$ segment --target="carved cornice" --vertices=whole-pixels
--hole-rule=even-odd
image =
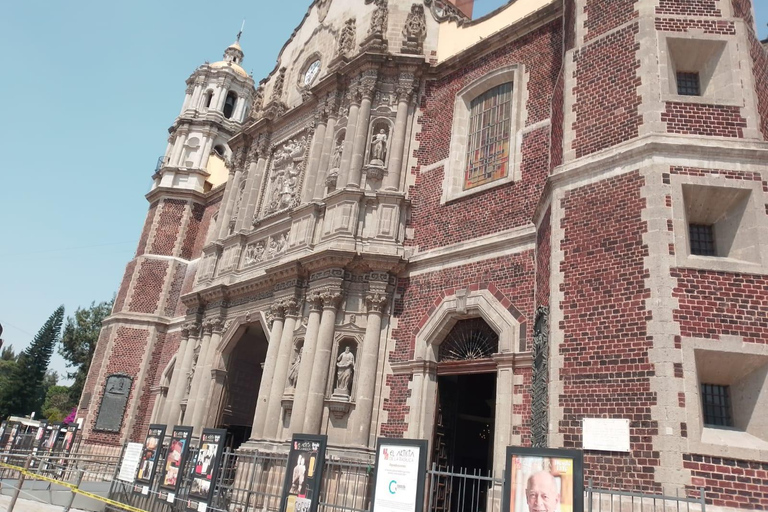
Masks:
[[[394,375],[433,374],[437,371],[437,363],[433,361],[422,359],[413,360],[398,362],[391,362],[390,366]]]

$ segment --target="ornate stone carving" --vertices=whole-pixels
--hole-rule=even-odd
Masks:
[[[388,13],[387,0],[366,0],[367,3],[375,2],[376,8],[371,15],[371,21],[366,39],[359,45],[366,50],[373,51],[380,51],[382,52],[387,50],[387,43],[386,39],[388,19]]]
[[[374,134],[370,143],[369,164],[377,166],[384,166],[388,152],[389,136],[389,125],[385,123],[379,123],[381,124],[376,124],[373,130]]]
[[[285,252],[287,246],[288,236],[288,232],[284,232],[284,233],[270,237],[265,256],[267,259],[274,258]]]
[[[264,84],[262,81],[259,85],[255,91],[251,105],[250,116],[253,119],[257,119],[259,118],[263,108],[264,94]]]
[[[270,180],[269,201],[266,207],[265,213],[270,214],[294,206],[298,200],[297,191],[298,183],[307,143],[305,136],[298,139],[291,139],[275,151],[273,158]]]
[[[450,3],[443,0],[424,0],[424,4],[428,6],[433,17],[437,22],[441,23],[447,21],[454,21],[458,26],[461,26],[469,19],[464,15]]]
[[[331,308],[335,309],[339,307],[342,297],[342,293],[335,291],[327,291],[321,293],[324,308]]]
[[[245,161],[245,168],[249,167],[251,164],[256,163],[259,157],[259,153],[258,144],[255,139],[249,146]]]
[[[346,57],[353,51],[356,37],[356,20],[354,17],[347,20],[339,36],[337,48],[337,57]]]
[[[230,223],[235,223],[238,218],[246,186],[246,180],[241,178],[240,184],[238,190],[238,194],[233,207]]]
[[[247,245],[245,250],[244,261],[245,266],[252,265],[262,261],[264,257],[266,246],[264,241],[259,241]]]
[[[423,54],[423,43],[426,37],[426,20],[424,12],[424,6],[419,4],[412,4],[411,10],[406,19],[402,34],[404,38],[402,46],[401,53],[412,54]]]
[[[221,317],[217,317],[212,319],[211,319],[210,323],[212,332],[215,333],[220,333],[224,330],[224,326],[225,324],[222,318]]]
[[[536,313],[533,334],[532,358],[533,357],[531,392],[531,442],[533,447],[547,447],[548,418],[548,367],[549,345],[549,325],[548,320],[549,308],[545,306],[538,306]]]
[[[280,301],[284,306],[286,316],[298,316],[299,312],[299,303],[295,297],[289,297]]]
[[[297,383],[299,371],[300,366],[302,357],[303,347],[299,347],[294,359],[289,368],[288,376],[287,378],[289,388],[295,388]]]
[[[285,67],[281,67],[275,80],[272,93],[271,100],[273,102],[280,102],[282,96],[284,85],[285,80],[285,76],[287,68]]]
[[[377,293],[371,293],[366,295],[365,300],[366,305],[369,312],[383,313],[385,309],[388,302],[388,298],[385,294]]]
[[[323,304],[323,300],[321,294],[317,293],[312,293],[306,296],[306,300],[310,307],[310,311],[318,311],[322,309]]]

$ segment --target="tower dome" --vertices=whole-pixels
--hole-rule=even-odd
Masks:
[[[249,75],[240,65],[244,57],[244,54],[239,43],[239,40],[237,40],[226,49],[223,56],[223,60],[212,63],[210,66],[215,69],[230,68],[241,76],[245,77]]]

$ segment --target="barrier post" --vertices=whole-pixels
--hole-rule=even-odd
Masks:
[[[26,458],[24,466],[24,471],[19,472],[19,477],[18,484],[15,490],[8,507],[8,512],[13,512],[15,504],[17,500],[21,490],[23,484],[25,479],[25,473],[28,469],[30,465],[32,458],[32,453],[30,452]]]
[[[63,512],[69,512],[74,501],[76,494],[76,489],[79,489],[79,485],[81,484],[83,477],[85,471],[81,469],[76,469],[78,475],[76,480],[75,487],[71,491],[71,496],[69,502],[65,507]]]

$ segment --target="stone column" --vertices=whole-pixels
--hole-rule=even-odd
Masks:
[[[359,107],[359,98],[357,84],[351,85],[347,94],[350,102],[349,111],[347,118],[345,137],[341,158],[339,173],[337,180],[339,188],[343,187],[348,181],[352,156],[354,140],[355,138]]]
[[[326,123],[325,138],[323,142],[320,158],[319,165],[313,196],[313,200],[321,200],[324,196],[327,174],[329,170],[330,159],[331,155],[335,148],[335,139],[336,113],[332,112]]]
[[[204,368],[211,336],[212,324],[210,320],[203,321],[203,334],[200,345],[200,349],[198,353],[188,399],[183,421],[187,424],[192,424],[195,410],[198,406],[199,402],[199,392],[202,381],[204,377]]]
[[[285,319],[273,376],[263,431],[263,436],[267,439],[276,440],[279,431],[282,409],[282,399],[285,389],[286,379],[290,362],[290,357],[293,351],[293,337],[298,315],[298,302],[293,297],[285,301],[286,310]]]
[[[264,434],[264,421],[266,417],[269,396],[273,381],[278,354],[278,350],[283,330],[285,315],[285,306],[281,303],[271,305],[271,313],[273,317],[273,322],[269,337],[269,342],[260,384],[254,417],[251,438],[254,439],[261,439]]]
[[[333,344],[337,308],[341,301],[341,292],[326,292],[322,294],[323,310],[320,324],[316,349],[312,367],[312,375],[310,381],[304,422],[303,433],[314,434],[319,433],[323,414],[325,393],[329,371],[330,360]]]
[[[313,198],[320,165],[320,159],[325,139],[327,118],[324,111],[324,106],[321,110],[315,114],[315,128],[306,171],[301,198],[301,203],[305,203],[310,202]]]
[[[294,413],[302,413],[306,409],[316,347],[319,332],[322,307],[322,298],[319,293],[314,293],[307,298],[310,308],[303,348],[300,368],[294,396],[293,409]],[[304,418],[304,414],[292,414],[290,428],[290,433],[298,433],[302,432]]]
[[[223,321],[219,318],[211,320],[211,326],[212,334],[209,340],[203,367],[200,369],[202,373],[193,417],[192,418],[192,425],[196,431],[201,431],[206,426],[204,422],[207,415],[210,404],[210,393],[213,376],[212,372],[217,352],[217,348],[221,339],[223,327]]]
[[[181,401],[183,400],[196,344],[199,336],[199,324],[194,323],[184,324],[182,331],[182,340],[177,355],[176,363],[169,388],[168,395],[169,399],[163,422],[169,425],[173,425],[180,421],[181,411]]]
[[[357,118],[352,153],[349,175],[347,182],[341,182],[348,187],[359,188],[361,180],[363,160],[368,143],[368,132],[372,99],[375,88],[375,75],[373,79],[369,78],[364,79],[360,86],[360,91],[362,98]]]
[[[249,169],[246,184],[244,203],[241,207],[243,214],[239,216],[238,224],[236,226],[236,231],[245,230],[250,230],[253,226],[253,220],[257,205],[260,195],[263,179],[266,172],[269,141],[269,136],[265,134],[260,134],[257,139],[253,142],[247,158]]]
[[[354,377],[357,381],[354,418],[352,437],[354,445],[365,447],[368,445],[370,431],[378,363],[379,343],[381,336],[381,327],[383,311],[386,306],[387,298],[383,293],[371,293],[366,296],[366,302],[368,310],[366,329],[361,354],[358,350],[358,362],[355,369]]]
[[[402,167],[403,154],[406,137],[409,104],[409,100],[412,89],[409,87],[398,87],[397,92],[398,100],[397,111],[390,150],[390,158],[388,164],[387,174],[384,180],[383,184],[384,190],[399,190]]]
[[[220,209],[218,232],[217,238],[222,239],[229,235],[229,229],[230,219],[234,202],[239,192],[239,186],[242,174],[241,170],[235,170],[231,167],[229,174],[228,185],[225,190]]]
[[[186,133],[179,133],[174,143],[174,148],[168,165],[172,167],[180,167],[180,159],[183,152],[184,145],[186,141],[187,135]]]
[[[193,166],[198,169],[204,169],[207,165],[210,153],[212,149],[213,143],[213,134],[211,133],[204,134],[207,138],[205,142],[202,147],[201,152],[199,155],[199,160],[195,163],[193,163]]]

